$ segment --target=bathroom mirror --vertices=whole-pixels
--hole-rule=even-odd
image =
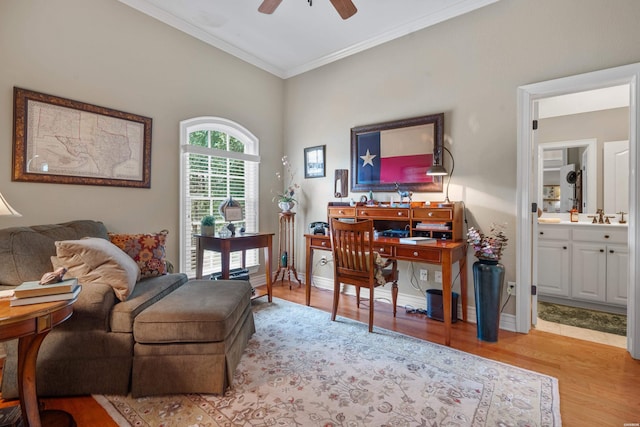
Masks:
[[[538,203],[544,212],[555,213],[567,213],[574,207],[581,213],[595,212],[597,203],[598,174],[597,169],[597,141],[594,139],[584,140],[540,143],[538,147],[539,153],[539,180],[541,184],[538,195]]]
[[[539,114],[538,127],[535,134],[538,150],[538,202],[543,211],[554,213],[567,213],[577,202],[580,213],[593,214],[599,208],[612,215],[618,212],[628,212],[628,184],[629,94],[628,84],[542,99],[538,101]],[[570,171],[576,173],[576,181],[572,183],[566,179]]]

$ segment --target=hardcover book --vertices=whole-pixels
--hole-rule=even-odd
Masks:
[[[431,242],[436,240],[435,238],[427,237],[422,237],[416,236],[418,237],[409,237],[401,238],[399,239],[399,243],[406,244],[413,244],[426,243]]]
[[[14,289],[14,296],[17,298],[22,298],[58,294],[72,292],[78,285],[78,281],[76,277],[52,284],[42,285],[37,281],[32,281],[24,282]]]
[[[74,289],[72,292],[68,292],[55,294],[38,296],[22,298],[14,298],[10,300],[10,306],[20,306],[39,303],[59,301],[66,300],[70,300],[76,298],[81,290],[81,286],[76,284]]]

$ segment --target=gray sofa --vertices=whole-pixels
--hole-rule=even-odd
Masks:
[[[194,390],[188,385],[164,388],[156,393],[153,384],[157,383],[158,370],[150,369],[135,371],[134,365],[136,340],[134,329],[145,330],[136,325],[136,317],[178,289],[186,288],[171,298],[184,310],[176,318],[189,311],[189,300],[195,296],[201,301],[208,298],[211,306],[219,299],[214,292],[226,292],[223,287],[191,291],[187,276],[183,274],[167,274],[144,279],[136,283],[132,293],[123,302],[117,299],[111,286],[98,283],[84,286],[74,306],[73,316],[50,332],[42,343],[37,359],[37,383],[39,396],[60,396],[94,394],[113,394],[126,395],[132,390],[141,390],[145,394],[159,394],[193,392],[222,392],[230,384],[232,375],[249,338],[255,330],[250,304],[251,287],[247,282],[233,284],[240,285],[233,298],[238,307],[226,311],[234,314],[232,324],[228,325],[216,348],[222,355],[218,364],[210,368],[209,353],[201,355],[203,366],[190,364],[184,368],[206,379],[209,372],[217,377]],[[13,288],[24,281],[37,280],[46,272],[52,270],[51,256],[56,255],[55,241],[96,237],[108,239],[107,229],[100,221],[83,220],[59,224],[9,228],[0,230],[0,289]],[[7,353],[2,378],[2,394],[4,398],[17,397],[17,340],[3,343]],[[173,363],[178,369],[185,364],[181,357],[181,343],[187,348],[193,348],[193,342],[174,341],[170,359],[162,353],[162,335],[160,331],[160,349],[144,355],[143,363],[158,369],[166,363]],[[171,325],[173,313],[165,308],[163,320],[168,336],[175,336],[175,325]],[[199,345],[211,337],[191,337]],[[189,350],[188,360],[194,360],[193,350]],[[149,320],[154,317],[146,314],[147,329]]]

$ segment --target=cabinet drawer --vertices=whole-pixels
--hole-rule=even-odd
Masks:
[[[604,227],[598,227],[593,229],[587,228],[577,228],[573,230],[573,241],[586,241],[600,243],[613,243],[626,244],[627,240],[627,229],[607,229]]]
[[[571,236],[571,231],[568,227],[543,225],[538,225],[538,238],[546,240],[570,240]]]
[[[393,246],[385,245],[374,242],[373,245],[373,249],[374,251],[379,253],[381,256],[386,257],[392,257],[393,255]]]
[[[310,243],[313,248],[315,248],[331,250],[331,240],[328,238],[323,238],[318,237],[314,238],[311,238],[311,242]]]
[[[396,246],[396,257],[407,260],[421,262],[419,261],[430,263],[441,263],[441,253],[438,249],[422,248],[409,247],[401,246]]]
[[[409,219],[409,209],[397,208],[357,208],[357,215],[358,219],[364,219],[368,218],[375,219]]]
[[[356,207],[346,207],[340,206],[338,207],[328,207],[328,216],[337,218],[348,217],[352,218],[356,216]]]
[[[413,208],[413,219],[425,219],[438,220],[451,221],[453,218],[453,209],[445,208],[447,209],[425,208]]]

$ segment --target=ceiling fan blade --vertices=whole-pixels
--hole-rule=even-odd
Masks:
[[[351,0],[330,0],[334,7],[342,18],[344,20],[348,19],[356,13],[357,9]]]
[[[268,14],[272,14],[276,9],[278,7],[282,0],[263,0],[262,4],[259,6],[258,11],[262,13]]]

